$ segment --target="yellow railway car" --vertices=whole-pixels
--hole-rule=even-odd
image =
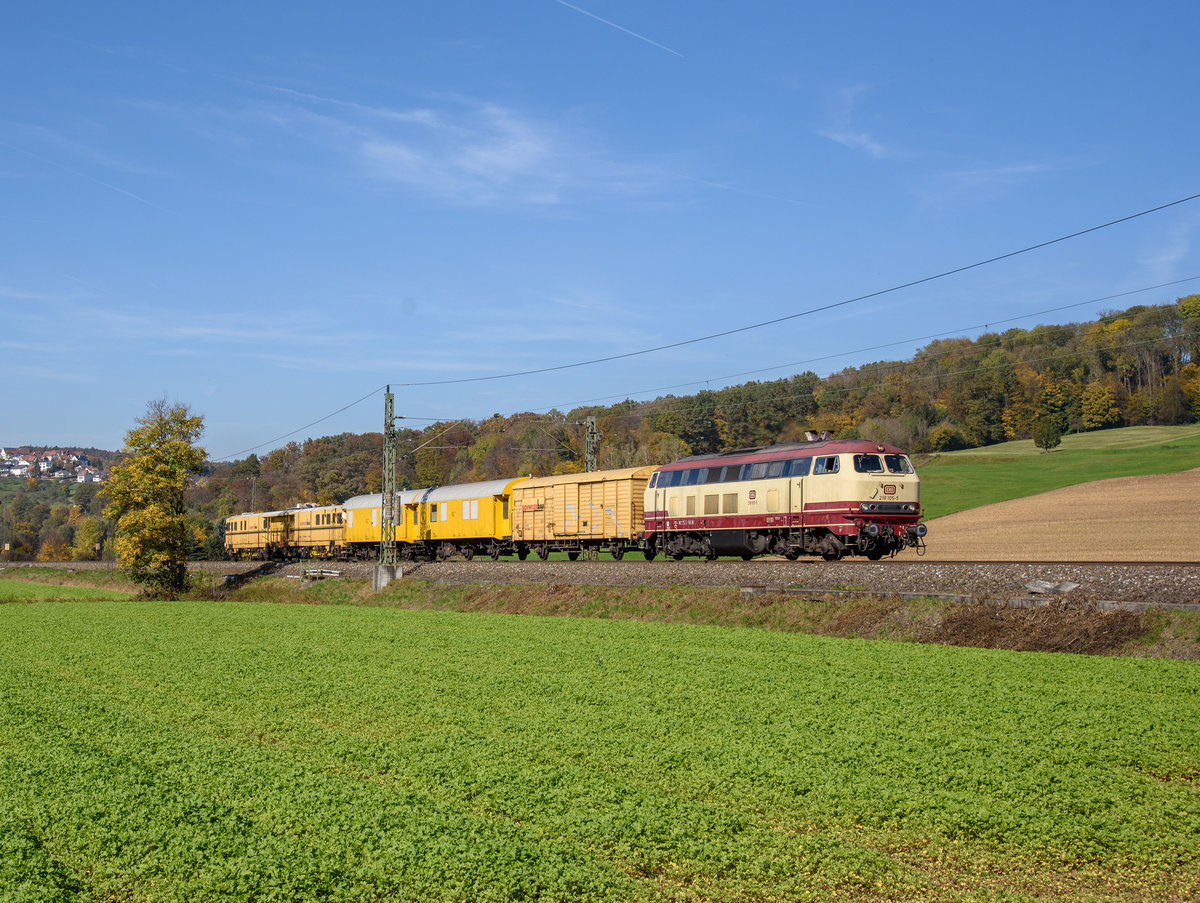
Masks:
[[[329,506],[301,506],[284,512],[288,517],[278,519],[283,532],[278,539],[285,557],[333,558],[343,554],[345,520],[343,507],[339,505]]]
[[[234,558],[250,558],[262,560],[276,558],[328,558],[340,556],[344,545],[344,517],[341,506],[314,506],[310,505],[275,511],[236,514],[225,519],[225,553]]]
[[[553,551],[566,551],[572,561],[582,554],[593,558],[605,548],[619,561],[627,550],[640,547],[644,529],[643,509],[646,486],[656,466],[645,467],[571,474],[521,480],[513,488],[513,544],[519,558],[524,559],[531,550],[544,560]]]
[[[459,553],[469,560],[476,554],[488,554],[494,559],[511,551],[511,489],[518,479],[488,481],[425,489],[418,497],[405,502],[406,535],[414,554],[441,560]]]
[[[382,530],[382,492],[356,496],[343,503],[346,523],[345,540],[349,553],[359,558],[374,558],[378,553]],[[394,516],[396,523],[396,539],[403,557],[411,557],[414,529],[416,525],[414,502],[425,490],[403,490],[396,493]]]
[[[261,559],[266,557],[267,535],[265,520],[269,513],[250,512],[237,514],[224,518],[224,544],[226,555],[232,558],[246,558]]]

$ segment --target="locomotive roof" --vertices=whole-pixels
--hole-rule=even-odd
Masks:
[[[711,464],[747,463],[751,461],[787,459],[800,456],[814,456],[822,454],[859,453],[905,454],[898,447],[857,439],[832,439],[779,444],[770,446],[737,449],[724,452],[688,457],[664,466],[659,470],[676,470]]]

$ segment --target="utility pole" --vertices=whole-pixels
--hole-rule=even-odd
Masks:
[[[585,422],[586,426],[585,453],[585,472],[593,472],[597,471],[597,453],[601,434],[597,429],[595,416],[588,416]]]
[[[381,536],[379,552],[379,565],[376,569],[375,590],[379,590],[397,576],[398,553],[396,539],[396,515],[395,508],[396,486],[396,449],[397,437],[395,428],[394,399],[389,383],[385,395],[385,403],[383,441]]]

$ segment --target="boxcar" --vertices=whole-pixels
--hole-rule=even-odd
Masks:
[[[640,547],[644,528],[643,506],[647,483],[656,467],[642,467],[526,479],[513,485],[513,545],[522,560],[533,550],[543,560],[553,551],[566,551],[572,561],[582,554],[592,558],[605,548],[618,560],[627,550]]]

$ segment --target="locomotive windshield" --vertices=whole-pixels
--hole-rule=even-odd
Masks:
[[[887,454],[882,456],[874,454],[859,454],[853,456],[853,460],[855,471],[861,473],[883,473],[885,466],[888,473],[897,474],[911,474],[915,472],[911,463],[906,456],[898,454]]]

